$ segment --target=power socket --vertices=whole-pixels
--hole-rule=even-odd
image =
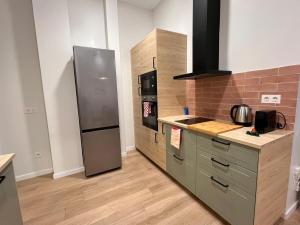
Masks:
[[[35,158],[41,158],[42,156],[43,155],[39,152],[35,152],[35,154],[34,152]]]
[[[300,190],[300,167],[295,167],[294,170],[294,182],[296,187],[296,191],[299,192]]]
[[[281,102],[281,95],[261,95],[261,103],[272,104],[280,104]]]

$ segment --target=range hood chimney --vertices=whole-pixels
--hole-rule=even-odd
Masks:
[[[193,0],[193,72],[191,73],[179,75],[172,77],[175,79],[181,79],[185,80],[194,79],[198,79],[215,76],[228,75],[233,72],[229,71],[219,70],[219,41],[220,19],[220,0]]]

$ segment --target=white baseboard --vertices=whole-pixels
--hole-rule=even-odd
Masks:
[[[56,179],[72,175],[78,173],[82,172],[84,171],[84,167],[81,167],[73,169],[60,172],[56,173],[53,174],[53,179]]]
[[[284,212],[283,218],[286,219],[296,210],[298,205],[298,201],[296,201],[290,208],[286,209],[285,214]]]
[[[136,149],[135,146],[127,146],[126,148],[126,152],[132,151]]]
[[[16,181],[20,181],[25,180],[36,177],[41,176],[48,174],[53,173],[53,169],[51,168],[47,169],[45,169],[37,171],[36,171],[29,173],[17,176],[16,177]]]

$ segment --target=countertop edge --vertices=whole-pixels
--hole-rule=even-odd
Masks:
[[[14,153],[10,153],[12,154],[8,154],[0,155],[0,173],[8,166],[13,159],[14,159],[15,155]]]

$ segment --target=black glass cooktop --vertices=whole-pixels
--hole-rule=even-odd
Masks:
[[[202,117],[195,117],[197,118],[193,118],[181,120],[175,121],[175,122],[184,124],[189,125],[191,125],[204,122],[213,121],[213,119],[210,119]]]

